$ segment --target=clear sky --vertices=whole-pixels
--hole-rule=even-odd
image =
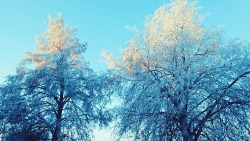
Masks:
[[[78,32],[77,36],[82,43],[87,42],[88,44],[88,48],[86,52],[86,58],[90,63],[91,67],[97,70],[104,70],[105,66],[101,60],[100,51],[107,50],[115,54],[119,52],[120,49],[126,47],[126,42],[134,35],[124,27],[129,26],[135,26],[142,30],[145,19],[148,14],[152,14],[158,7],[164,3],[169,3],[171,0],[63,0],[0,0],[0,82],[3,82],[5,77],[10,74],[14,74],[17,66],[20,61],[25,58],[24,51],[33,51],[36,44],[35,41],[35,35],[40,35],[46,31],[46,23],[48,20],[48,15],[50,14],[55,18],[58,12],[62,12],[65,23],[74,26],[78,26]],[[213,25],[224,25],[227,37],[232,38],[242,38],[249,37],[250,33],[250,0],[199,0],[198,5],[204,8],[200,11],[203,13],[209,13],[209,14],[204,21],[204,26],[209,27]],[[98,139],[99,140],[107,141],[102,136],[107,133],[100,133]]]
[[[24,51],[33,51],[36,44],[35,41],[35,35],[41,35],[46,29],[46,23],[48,20],[48,15],[50,14],[55,18],[58,12],[62,12],[65,23],[74,26],[78,26],[78,37],[82,43],[87,42],[88,44],[88,48],[86,52],[86,58],[95,70],[102,70],[105,66],[101,60],[100,51],[107,50],[116,54],[120,49],[125,47],[126,42],[134,35],[125,28],[127,25],[132,26],[136,26],[140,29],[143,29],[143,24],[147,15],[153,13],[161,4],[170,2],[170,0],[70,0],[4,0],[0,0],[0,82],[2,82],[4,77],[9,74],[13,74],[18,64],[25,56]],[[210,27],[215,24],[225,25],[226,35],[232,38],[241,37],[247,37],[250,33],[250,0],[201,0],[197,3],[204,8],[200,11],[204,13],[209,13],[209,16],[205,19],[204,24],[205,26]]]

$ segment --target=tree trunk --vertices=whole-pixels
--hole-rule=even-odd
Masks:
[[[60,95],[59,100],[55,100],[57,101],[57,107],[56,120],[56,124],[55,129],[52,136],[52,141],[60,141],[61,139],[60,140],[61,132],[62,117],[62,113],[64,105],[64,100],[63,102],[64,96],[64,82],[62,81],[60,85]]]
[[[63,106],[58,105],[58,114],[56,116],[56,124],[54,132],[52,137],[52,141],[59,141],[60,139],[61,130],[61,126],[62,112],[62,108],[61,107]]]
[[[187,120],[186,122],[187,114],[186,116],[186,111],[183,111],[183,113],[181,113],[180,117],[180,121],[179,121],[181,128],[181,132],[183,139],[183,141],[192,141],[192,136],[190,128],[188,125]]]
[[[183,137],[183,141],[192,141],[192,136],[191,136],[187,134],[184,136]]]

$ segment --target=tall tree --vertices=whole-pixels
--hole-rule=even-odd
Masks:
[[[128,47],[123,50],[118,60],[108,52],[103,53],[109,65],[109,69],[113,70],[113,77],[120,83],[118,91],[123,100],[123,104],[118,112],[117,134],[121,136],[132,135],[137,140],[164,140],[168,141],[177,140],[189,141],[198,140],[248,140],[250,128],[250,114],[248,109],[250,108],[250,89],[249,85],[250,75],[249,63],[250,59],[249,45],[243,41],[239,40],[229,41],[223,39],[221,31],[216,28],[209,30],[202,27],[201,23],[204,16],[198,13],[198,9],[196,3],[185,0],[176,0],[168,4],[162,6],[156,10],[153,16],[149,18],[145,25],[144,35],[137,31],[137,36],[128,42]]]
[[[62,19],[62,15],[58,14],[58,19],[54,19],[49,15],[48,29],[43,35],[37,38],[38,44],[34,53],[27,52],[28,56],[17,69],[17,75],[11,77],[16,77],[15,82],[16,85],[7,84],[3,87],[13,86],[13,89],[17,89],[20,91],[9,91],[4,94],[7,95],[17,95],[17,93],[24,99],[30,109],[28,114],[36,117],[36,124],[42,124],[49,139],[56,141],[62,140],[66,138],[81,140],[90,140],[92,131],[90,127],[94,127],[96,123],[100,123],[100,125],[107,125],[111,118],[110,114],[104,108],[109,99],[109,95],[104,92],[106,78],[102,75],[97,75],[93,70],[89,68],[88,64],[84,59],[83,54],[86,49],[86,44],[80,44],[78,39],[73,36],[76,34],[76,29],[65,25]]]

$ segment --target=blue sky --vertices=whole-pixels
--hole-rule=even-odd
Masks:
[[[26,1],[22,0],[7,0],[9,1],[0,0],[0,58],[0,80],[3,81],[3,79],[6,75],[15,73],[15,69],[20,61],[25,57],[24,51],[33,51],[36,44],[35,41],[35,35],[40,35],[46,31],[46,23],[48,20],[48,15],[50,14],[55,18],[59,11],[62,12],[65,23],[74,26],[78,26],[78,32],[77,36],[82,43],[87,42],[88,44],[88,48],[86,52],[86,59],[90,62],[92,67],[98,70],[102,69],[105,65],[101,61],[100,52],[104,50],[109,50],[112,52],[118,52],[120,47],[124,47],[126,42],[132,35],[124,26],[129,25],[142,26],[147,13],[152,13],[157,7],[163,3],[163,1],[149,1],[145,2],[141,1],[126,0],[122,1],[114,0],[98,0],[100,1],[92,0],[93,1],[81,0],[64,1],[54,0],[30,0]]]
[[[33,51],[35,47],[35,35],[40,35],[46,31],[46,23],[48,20],[48,15],[50,14],[55,18],[58,12],[62,12],[65,23],[74,26],[78,26],[78,32],[77,36],[82,43],[87,42],[88,44],[88,48],[86,52],[86,58],[95,70],[103,70],[105,66],[101,59],[100,52],[106,50],[115,54],[119,52],[120,48],[124,48],[126,43],[134,35],[125,28],[127,25],[132,26],[136,26],[140,29],[143,29],[143,24],[147,15],[152,14],[158,7],[164,3],[169,3],[171,0],[70,0],[0,0],[0,82],[3,82],[5,77],[10,74],[14,74],[17,66],[20,61],[25,58],[24,51]],[[204,8],[200,11],[203,13],[209,13],[209,14],[204,21],[204,26],[209,27],[216,24],[224,25],[226,36],[230,38],[245,38],[250,36],[250,0],[199,0],[198,5]],[[106,132],[99,133],[99,138],[101,139]]]
[[[134,35],[125,28],[127,25],[132,26],[136,26],[140,29],[143,29],[143,24],[147,15],[153,13],[161,4],[170,2],[170,0],[90,0],[74,0],[70,1],[48,0],[7,0],[9,1],[0,0],[0,81],[3,81],[6,75],[15,73],[15,69],[20,61],[25,57],[24,51],[33,51],[36,44],[35,41],[35,35],[41,35],[46,29],[46,23],[48,20],[48,15],[50,14],[55,18],[58,12],[62,12],[65,23],[74,26],[78,26],[78,32],[77,36],[82,43],[87,42],[88,44],[88,48],[86,52],[86,58],[95,70],[102,70],[106,67],[101,60],[100,51],[107,50],[115,54],[123,47],[124,49],[126,42]],[[205,27],[210,27],[215,24],[224,25],[227,36],[231,38],[246,37],[250,34],[250,8],[249,10],[250,0],[242,0],[238,1],[234,0],[198,0],[198,5],[204,8],[200,11],[203,13],[209,13],[204,22]]]

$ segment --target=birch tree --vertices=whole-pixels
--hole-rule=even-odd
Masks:
[[[195,2],[190,2],[186,0],[174,0],[169,4],[160,6],[151,17],[149,17],[145,24],[145,29],[143,33],[136,31],[136,36],[128,42],[127,47],[121,53],[120,57],[116,60],[114,56],[107,52],[103,53],[109,66],[109,69],[113,71],[113,78],[120,82],[117,86],[119,95],[123,102],[117,113],[117,123],[116,130],[118,135],[122,137],[131,136],[136,140],[172,141],[177,140],[189,141],[206,140],[249,140],[250,123],[249,119],[250,93],[249,83],[250,69],[249,46],[244,40],[227,40],[223,38],[222,31],[215,27],[212,29],[206,29],[202,26],[202,22],[204,15],[200,14]]]
[[[84,58],[83,54],[86,49],[86,44],[81,44],[78,39],[74,37],[76,33],[76,29],[64,24],[61,13],[56,20],[49,16],[48,28],[46,32],[36,38],[38,44],[36,47],[34,52],[27,52],[27,59],[25,59],[17,69],[17,75],[11,77],[15,77],[14,81],[16,85],[13,85],[13,82],[4,86],[7,87],[12,84],[12,89],[16,89],[20,90],[15,92],[9,91],[3,91],[3,94],[8,95],[19,95],[26,100],[25,101],[30,112],[28,114],[35,116],[35,123],[43,126],[43,131],[47,136],[43,138],[55,141],[70,139],[71,140],[90,140],[92,137],[92,129],[98,122],[100,126],[106,126],[111,119],[111,115],[104,108],[109,99],[109,95],[105,91],[106,79],[104,75],[98,75],[90,68]]]

